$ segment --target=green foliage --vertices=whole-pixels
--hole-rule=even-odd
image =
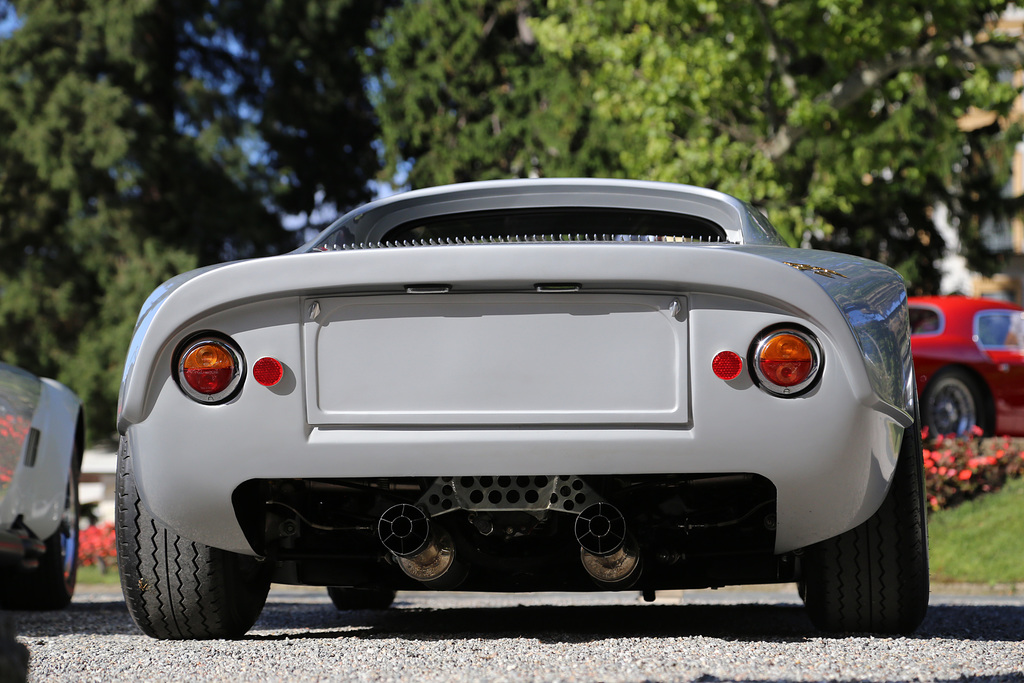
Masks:
[[[21,24],[0,41],[0,359],[66,382],[84,399],[91,435],[99,439],[112,432],[118,383],[135,318],[144,299],[157,284],[178,272],[216,261],[279,252],[297,244],[299,236],[282,228],[283,215],[309,216],[321,204],[346,209],[367,199],[378,156],[371,146],[376,130],[357,59],[378,3],[347,0],[297,2],[237,0],[217,3],[102,0],[86,3],[55,3],[48,0],[0,1],[0,19],[16,13]]]
[[[371,88],[380,125],[385,168],[382,177],[388,180],[409,169],[408,184],[418,187],[482,179],[536,176],[602,175],[618,177],[617,158],[620,149],[612,123],[593,119],[592,108],[579,81],[579,70],[550,62],[540,55],[529,19],[543,4],[526,0],[423,0],[403,3],[389,10],[372,36],[373,51],[365,59],[367,72],[375,75]]]

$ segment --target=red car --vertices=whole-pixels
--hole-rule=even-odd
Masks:
[[[932,433],[963,435],[976,427],[986,434],[1024,436],[1024,308],[998,300],[957,296],[911,297],[909,303],[912,349],[923,422]]]

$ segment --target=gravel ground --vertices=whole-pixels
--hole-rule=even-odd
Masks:
[[[792,587],[755,590],[691,591],[663,594],[651,605],[632,594],[521,595],[401,593],[391,611],[337,612],[322,591],[275,587],[260,619],[244,641],[165,642],[150,639],[136,630],[116,589],[90,589],[79,594],[68,611],[48,613],[13,612],[21,642],[30,649],[30,681],[327,680],[350,681],[599,681],[604,683],[654,681],[1024,681],[1024,596],[933,594],[929,614],[917,634],[909,638],[827,637],[813,630]]]

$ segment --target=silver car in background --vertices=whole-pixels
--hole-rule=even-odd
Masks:
[[[204,268],[172,279],[153,292],[141,313],[127,359],[119,404],[118,547],[122,584],[131,614],[142,631],[159,638],[218,638],[244,635],[259,616],[270,582],[326,586],[338,609],[388,606],[397,590],[540,591],[638,590],[651,600],[657,590],[796,581],[815,625],[833,631],[910,632],[924,618],[929,592],[920,441],[904,282],[888,267],[842,254],[787,248],[764,216],[750,205],[718,192],[672,184],[615,180],[549,179],[471,183],[398,194],[352,211],[295,253]]]
[[[84,443],[84,422],[80,402],[72,391],[54,380],[41,378],[19,368],[0,363],[0,606],[4,609],[58,609],[66,606],[72,599],[77,576],[79,515],[77,488]]]

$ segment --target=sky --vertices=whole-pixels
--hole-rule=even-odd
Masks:
[[[0,2],[0,40],[6,39],[20,26],[21,22],[12,8]]]

